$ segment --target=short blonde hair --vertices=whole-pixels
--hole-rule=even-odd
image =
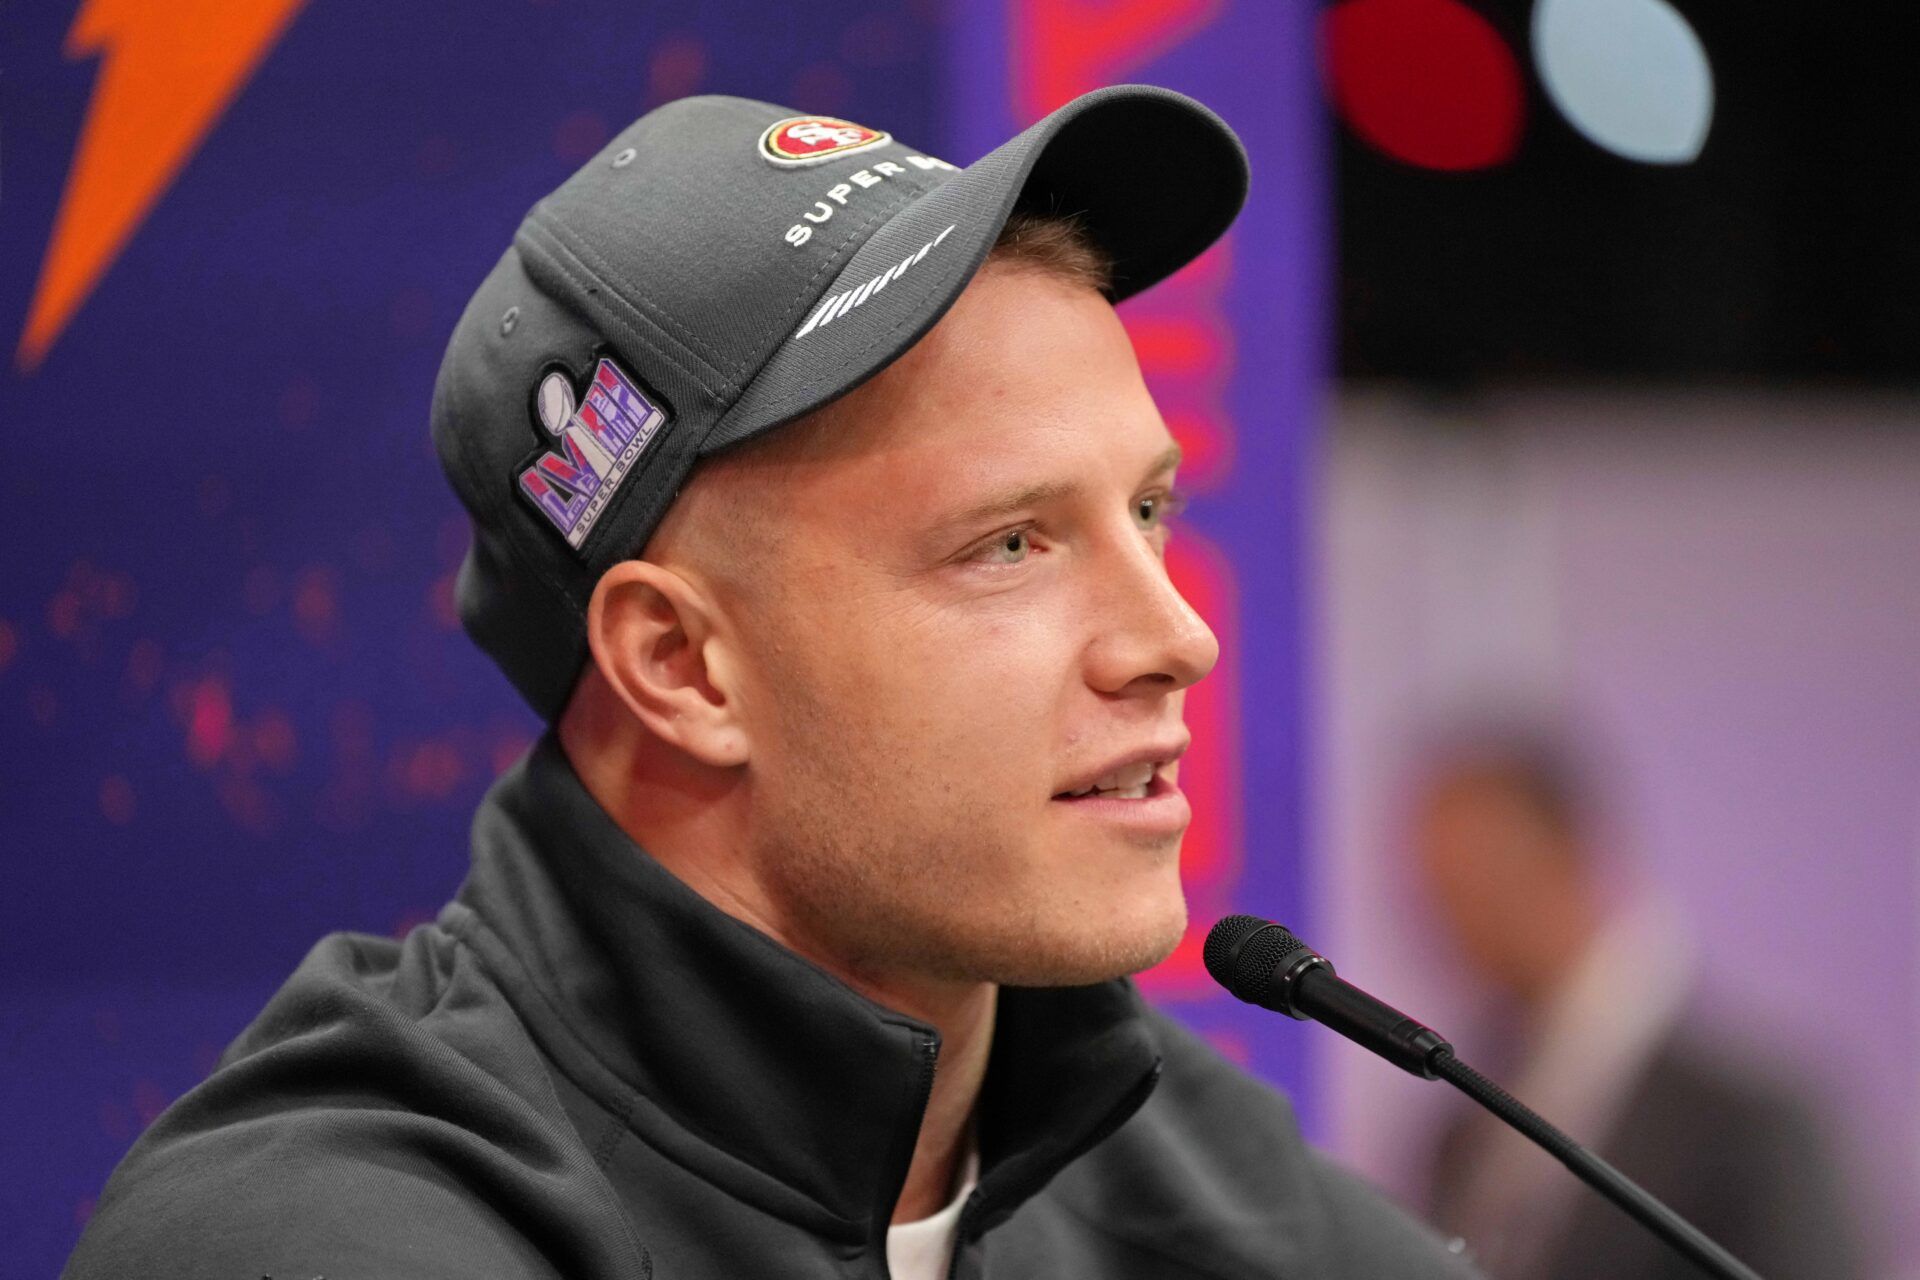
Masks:
[[[1010,216],[990,252],[988,261],[1031,268],[1108,295],[1111,291],[1114,271],[1113,258],[1094,240],[1079,217],[1017,211]]]

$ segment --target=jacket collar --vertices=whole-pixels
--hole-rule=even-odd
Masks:
[[[741,1162],[797,1193],[871,1241],[884,1231],[918,1132],[938,1039],[934,1028],[883,1007],[696,894],[633,842],[586,791],[551,730],[493,786],[475,816],[472,869],[457,899],[512,958],[495,977],[529,1023],[551,1056],[570,1052],[544,1040],[569,1039],[722,1163]],[[1156,1080],[1160,1057],[1132,983],[1121,980],[1087,987],[1003,990],[980,1114],[982,1177],[972,1229],[992,1224],[1139,1109]],[[543,1036],[540,1025],[555,1022],[565,1033]]]

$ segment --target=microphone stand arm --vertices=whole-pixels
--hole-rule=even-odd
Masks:
[[[1278,923],[1238,914],[1219,921],[1210,932],[1204,958],[1210,974],[1240,1000],[1302,1020],[1313,1019],[1420,1078],[1446,1080],[1555,1157],[1568,1170],[1708,1273],[1723,1280],[1761,1280],[1757,1274],[1666,1205],[1455,1056],[1452,1046],[1432,1029],[1338,977],[1333,965]]]
[[[1760,1280],[1758,1275],[1694,1226],[1597,1155],[1582,1146],[1456,1056],[1443,1044],[1426,1061],[1433,1076],[1449,1082],[1549,1153],[1574,1174],[1709,1273],[1728,1280]]]

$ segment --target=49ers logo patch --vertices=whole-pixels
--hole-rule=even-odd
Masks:
[[[761,156],[772,163],[784,166],[808,165],[890,141],[889,134],[832,117],[802,116],[778,120],[762,134],[759,145]]]

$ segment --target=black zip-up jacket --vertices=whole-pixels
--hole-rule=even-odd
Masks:
[[[472,871],[453,904],[401,941],[341,933],[322,940],[205,1081],[158,1118],[117,1169],[65,1274],[74,1277],[196,1277],[351,1280],[376,1277],[758,1280],[762,1277],[886,1277],[885,1234],[916,1138],[939,1050],[935,1029],[879,1006],[699,897],[634,844],[588,794],[550,733],[489,792],[474,821]],[[960,1218],[955,1277],[1270,1277],[1335,1280],[1470,1276],[1433,1235],[1303,1145],[1287,1104],[1116,982],[1076,989],[1004,989],[977,1123],[982,1175]]]

